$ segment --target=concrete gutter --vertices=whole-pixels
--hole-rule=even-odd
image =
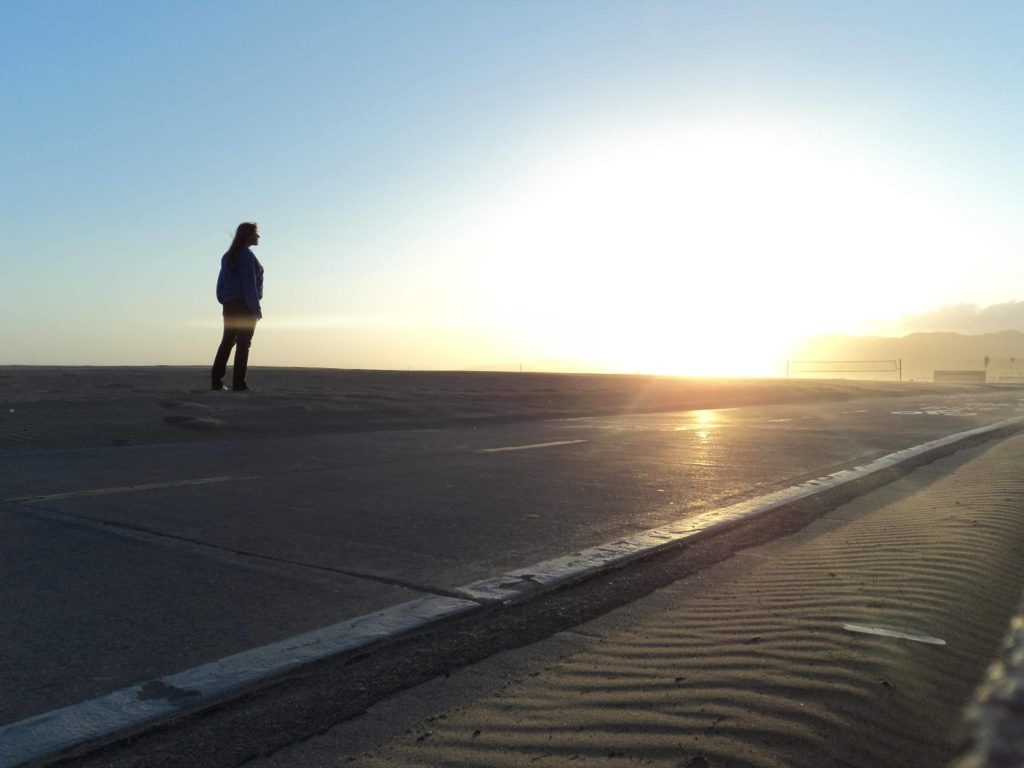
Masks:
[[[705,542],[737,529],[776,519],[784,512],[794,512],[799,525],[849,499],[887,483],[921,465],[970,445],[1016,432],[1024,425],[1024,416],[955,434],[887,455],[862,466],[837,472],[802,484],[601,545],[456,588],[452,597],[426,597],[204,664],[195,668],[125,688],[107,695],[0,727],[0,768],[46,764],[53,760],[75,756],[269,685],[303,667],[391,641],[459,617],[470,616],[493,605],[526,601],[669,549]],[[1016,660],[1024,659],[1024,621],[1017,626]],[[1018,673],[1014,690],[1018,708],[1024,701],[1024,678]]]

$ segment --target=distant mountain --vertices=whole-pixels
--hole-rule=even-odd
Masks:
[[[803,361],[831,361],[902,360],[903,380],[932,380],[935,370],[987,370],[989,381],[1007,377],[1024,376],[1024,333],[1011,331],[973,335],[946,332],[916,333],[901,337],[886,337],[834,335],[815,337],[806,340],[793,349],[791,359]],[[855,374],[830,374],[837,378],[863,378]],[[873,378],[882,378],[883,374],[873,374]]]
[[[1011,301],[1004,303],[982,307],[974,304],[964,303],[945,306],[918,314],[901,317],[900,323],[903,328],[910,331],[938,331],[971,334],[995,333],[1005,329],[1024,328],[1024,301]]]

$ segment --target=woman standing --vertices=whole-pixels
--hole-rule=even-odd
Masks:
[[[247,391],[246,374],[249,350],[257,321],[262,318],[261,305],[264,270],[250,248],[259,244],[258,224],[246,222],[238,225],[232,244],[222,258],[216,289],[217,300],[223,305],[224,329],[222,339],[216,354],[211,373],[211,386],[215,391],[224,389],[223,381],[232,347],[236,347],[232,378],[234,391]]]

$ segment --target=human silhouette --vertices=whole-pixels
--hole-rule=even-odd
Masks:
[[[246,375],[249,351],[257,322],[262,316],[260,301],[263,293],[263,268],[251,249],[258,244],[260,238],[257,223],[245,222],[238,225],[234,238],[227,252],[223,255],[216,287],[216,296],[223,308],[224,329],[222,339],[217,350],[211,373],[211,389],[224,390],[223,381],[232,347],[236,347],[232,376],[232,388],[235,392],[248,390]]]

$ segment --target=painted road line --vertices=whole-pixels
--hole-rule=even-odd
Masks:
[[[584,439],[577,439],[575,440],[558,441],[526,445],[481,449],[475,450],[474,453],[481,454],[487,454],[503,452],[528,450],[583,443],[588,441]]]
[[[254,480],[256,476],[245,477],[237,476],[222,476],[216,477],[202,478],[155,483],[86,490],[3,499],[0,503],[22,503],[107,495],[164,489],[177,487],[203,485],[243,480]]]
[[[454,597],[427,597],[209,663],[187,671],[132,686],[102,697],[0,727],[0,768],[11,768],[39,758],[51,758],[72,749],[115,741],[186,712],[194,712],[302,666],[458,616],[464,616],[490,603],[521,601],[669,547],[714,536],[744,523],[826,492],[917,460],[923,463],[950,452],[960,442],[1020,430],[1024,417],[1019,417],[959,433],[893,453],[862,466],[838,472],[793,487],[558,558],[453,589]]]

